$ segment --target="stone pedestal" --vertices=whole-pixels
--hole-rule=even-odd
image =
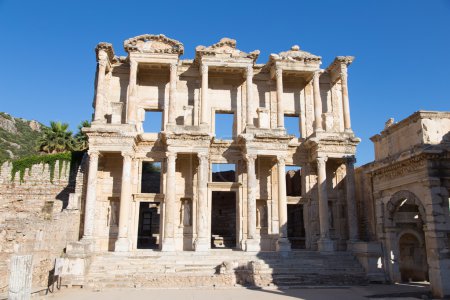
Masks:
[[[321,252],[332,252],[336,251],[336,242],[330,239],[319,239],[318,242],[318,250]]]
[[[130,243],[128,239],[129,238],[121,237],[123,238],[118,238],[116,242],[115,243],[115,252],[128,252],[130,249]]]
[[[210,240],[207,238],[197,238],[194,244],[195,251],[201,251],[199,252],[208,251],[210,250]]]
[[[8,299],[17,300],[21,300],[30,299],[31,294],[32,278],[32,255],[13,255],[11,258],[10,267],[9,286]]]
[[[253,239],[247,239],[245,243],[245,247],[247,252],[257,252],[261,250],[260,243],[260,239],[256,239],[257,238]]]
[[[289,241],[288,238],[280,238],[277,240],[276,251],[281,252],[287,252],[291,251],[291,246]]]

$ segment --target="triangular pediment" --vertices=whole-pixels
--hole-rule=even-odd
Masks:
[[[218,42],[208,47],[202,46],[196,46],[196,58],[200,59],[202,56],[229,58],[249,58],[255,61],[259,55],[259,49],[249,53],[244,52],[236,48],[236,40],[228,38],[223,38]]]
[[[301,48],[297,45],[293,45],[290,50],[282,52],[278,54],[271,54],[270,59],[272,61],[284,61],[282,60],[289,61],[317,61],[317,62],[321,61],[321,57],[302,50],[299,49]]]
[[[171,39],[161,34],[159,35],[145,34],[131,38],[124,41],[124,48],[128,53],[132,52],[147,53],[157,53],[176,54],[180,55],[183,54],[184,50],[183,44],[177,40]]]

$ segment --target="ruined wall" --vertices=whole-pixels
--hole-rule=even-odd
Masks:
[[[59,164],[56,162],[53,184],[50,180],[50,174],[48,165],[36,165],[29,171],[25,171],[24,182],[20,183],[19,174],[15,175],[15,181],[11,180],[11,171],[12,165],[8,163],[3,164],[0,169],[0,293],[8,290],[9,267],[11,254],[17,253],[33,255],[33,290],[47,287],[50,272],[54,267],[55,258],[60,257],[68,242],[77,241],[79,237],[80,219],[79,201],[71,202],[77,197],[72,197],[69,204],[69,195],[75,192],[82,196],[82,185],[84,168],[81,167],[71,171],[69,163],[64,163],[59,174]]]

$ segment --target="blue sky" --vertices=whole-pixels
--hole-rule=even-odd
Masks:
[[[355,55],[356,59],[349,69],[349,91],[353,131],[363,140],[358,148],[358,165],[373,160],[373,148],[369,137],[379,132],[388,118],[394,117],[397,121],[418,110],[450,110],[450,0],[401,0],[307,1],[278,2],[272,1],[114,1],[24,1],[0,0],[0,56],[3,60],[0,75],[0,110],[14,115],[47,123],[51,120],[67,121],[74,131],[81,120],[90,118],[92,112],[93,86],[96,66],[94,48],[99,41],[112,42],[118,55],[124,55],[123,40],[144,33],[162,33],[184,43],[185,51],[183,58],[193,58],[195,46],[212,44],[224,36],[237,39],[239,49],[246,51],[261,50],[259,63],[266,62],[270,53],[277,53],[288,49],[295,43],[303,49],[323,57],[323,69],[338,55]]]

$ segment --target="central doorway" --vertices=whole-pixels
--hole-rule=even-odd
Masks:
[[[305,249],[305,230],[303,212],[303,204],[288,204],[287,207],[288,218],[287,219],[287,224],[288,238],[291,244],[291,249]]]
[[[138,234],[137,249],[158,249],[160,242],[160,210],[159,203],[155,202],[140,202],[139,215]]]
[[[211,221],[211,248],[236,248],[236,193],[228,191],[212,191],[212,198]]]

